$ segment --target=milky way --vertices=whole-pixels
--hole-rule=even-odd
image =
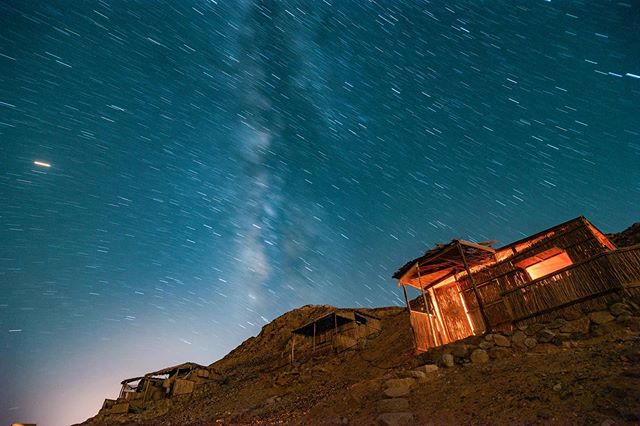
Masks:
[[[440,2],[396,1],[230,2],[218,1],[8,1],[0,3],[0,283],[2,291],[0,302],[0,423],[35,421],[42,425],[68,424],[96,413],[104,397],[116,397],[120,380],[183,361],[213,362],[283,312],[308,303],[366,307],[403,304],[391,275],[395,268],[434,244],[456,237],[507,242],[582,214],[606,231],[617,231],[638,220],[640,193],[640,10],[639,2],[455,1]]]

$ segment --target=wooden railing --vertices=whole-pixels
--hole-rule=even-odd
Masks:
[[[628,285],[640,281],[640,245],[604,253],[562,269],[552,274],[527,283],[502,293],[503,298],[513,320],[517,321],[529,318],[574,304],[617,291],[621,291]]]

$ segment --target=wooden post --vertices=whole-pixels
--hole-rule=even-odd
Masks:
[[[290,363],[293,363],[294,361],[294,350],[295,346],[296,334],[293,334],[292,341],[291,352]]]
[[[312,353],[315,353],[316,339],[316,324],[317,324],[314,320],[313,327],[313,346]]]
[[[402,286],[406,303],[407,305],[408,312],[411,313],[412,311],[408,297],[405,285],[403,283]]]
[[[478,302],[478,306],[482,317],[485,324],[485,332],[490,332],[492,328],[487,316],[484,310],[484,306],[478,291],[475,280],[471,272],[461,243],[457,240],[457,244],[459,252],[463,261],[464,266],[468,276],[471,282],[473,290]]]
[[[337,313],[334,313],[334,333],[333,342],[334,350],[337,354],[338,351],[337,342],[338,329],[337,322]]]
[[[418,282],[420,287],[423,300],[425,306],[425,310],[428,317],[429,325],[431,332],[434,344],[434,346],[438,346],[438,340],[434,329],[432,317],[429,311],[430,305],[427,300],[424,288],[421,281],[421,276],[419,262],[416,264],[416,268],[418,277]]]

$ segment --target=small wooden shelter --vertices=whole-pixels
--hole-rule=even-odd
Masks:
[[[447,244],[441,244],[405,264],[393,276],[403,288],[414,334],[417,350],[422,351],[476,334],[481,334],[495,329],[508,330],[518,323],[535,322],[561,309],[586,307],[616,299],[622,290],[632,291],[640,280],[640,246],[619,249],[600,231],[584,217],[579,217],[498,249],[491,248],[495,241],[478,244],[463,240],[454,240]],[[406,286],[417,288],[422,294],[417,300],[409,301]]]
[[[295,340],[296,336],[301,336],[307,340],[311,340],[311,352],[314,353],[328,351],[332,350],[336,353],[355,347],[360,340],[380,331],[381,327],[380,319],[372,315],[355,310],[334,310],[292,331],[293,335],[291,350],[291,359],[293,362],[295,355]]]
[[[192,362],[189,362],[169,367],[140,376],[126,379],[121,382],[122,387],[117,400],[105,399],[101,412],[112,414],[125,413],[132,407],[140,409],[149,401],[154,401],[193,392],[195,386],[209,378],[209,371],[207,367]]]

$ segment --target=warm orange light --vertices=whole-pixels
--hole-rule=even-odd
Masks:
[[[573,264],[570,258],[566,252],[561,253],[540,262],[534,264],[526,268],[525,269],[532,279],[536,279],[553,273],[554,272]]]

